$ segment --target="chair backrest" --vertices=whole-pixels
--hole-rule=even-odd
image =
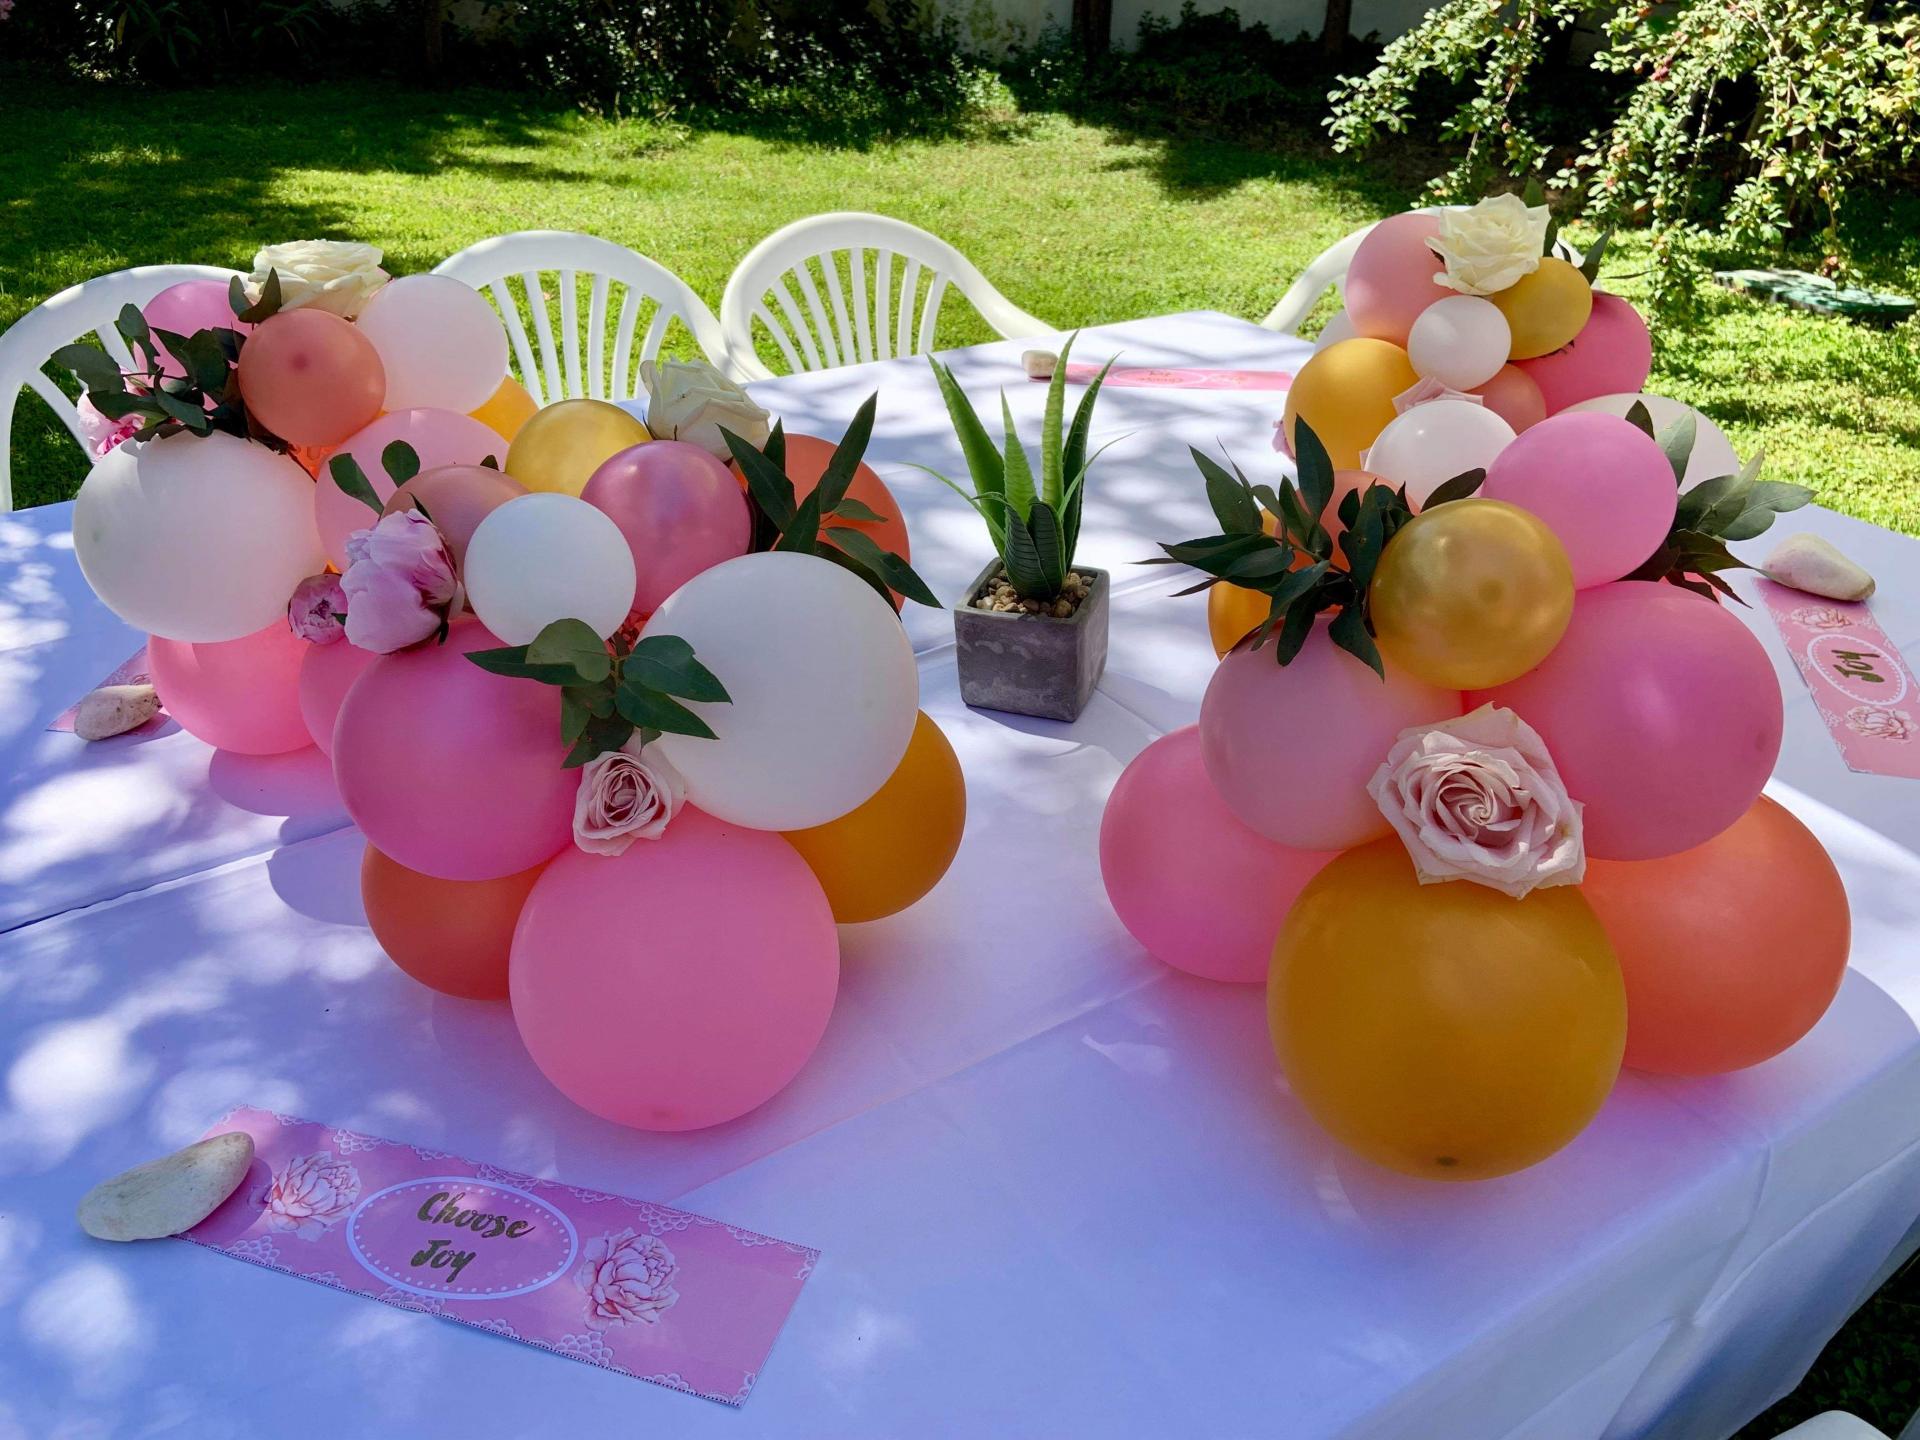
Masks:
[[[721,301],[721,324],[734,366],[755,379],[774,374],[758,357],[756,325],[770,335],[791,370],[813,370],[924,353],[933,349],[938,314],[949,285],[959,290],[994,330],[1008,338],[1050,333],[1054,327],[1013,305],[951,244],[906,222],[876,214],[841,212],[812,216],[787,226],[764,239],[737,265]],[[805,309],[795,295],[789,280],[797,282]],[[895,258],[902,264],[896,281]]]
[[[75,403],[43,372],[54,350],[93,334],[123,369],[135,362],[113,324],[119,313],[128,304],[145,307],[160,292],[184,281],[198,280],[228,281],[236,272],[215,267],[192,265],[166,265],[133,268],[94,277],[60,292],[21,317],[0,338],[0,514],[12,509],[10,456],[13,416],[22,388],[29,389],[44,400],[82,449],[86,450],[86,436]]]
[[[638,362],[656,358],[675,320],[683,324],[707,359],[725,367],[726,348],[713,312],[682,279],[658,263],[620,244],[574,231],[522,231],[481,241],[443,260],[434,270],[489,293],[508,332],[519,377],[537,403],[544,405],[566,398],[631,399],[640,385]],[[530,315],[534,333],[530,340],[525,320]],[[585,315],[580,304],[583,284],[586,292]]]

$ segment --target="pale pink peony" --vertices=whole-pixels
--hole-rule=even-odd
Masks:
[[[288,624],[295,635],[311,644],[328,645],[340,641],[345,635],[346,600],[339,575],[328,572],[308,577],[296,587],[288,607]]]
[[[678,1268],[673,1254],[659,1238],[627,1228],[617,1234],[606,1234],[588,1243],[576,1281],[587,1297],[588,1324],[596,1329],[636,1322],[652,1324],[680,1298],[672,1283]]]
[[[274,1175],[264,1201],[270,1227],[310,1241],[318,1238],[350,1212],[360,1198],[361,1181],[353,1165],[335,1158],[330,1151],[296,1158]]]
[[[347,602],[346,637],[352,644],[377,653],[390,653],[425,640],[438,632],[462,596],[451,558],[438,528],[416,509],[384,514],[372,527],[352,533],[345,544],[348,562],[341,584]]]
[[[1368,790],[1405,845],[1422,885],[1464,878],[1520,899],[1535,888],[1578,883],[1585,871],[1581,804],[1570,799],[1541,736],[1511,711],[1488,704],[1460,718],[1405,729],[1367,786]]]
[[[84,433],[84,443],[89,454],[96,459],[102,458],[137,434],[143,427],[145,421],[138,415],[128,415],[116,421],[102,413],[88,395],[83,394],[77,402],[76,409],[79,422]],[[0,12],[0,18],[4,18],[4,12]]]
[[[657,839],[685,800],[685,782],[679,773],[656,748],[644,748],[637,734],[620,751],[604,752],[582,768],[573,823],[575,843],[582,851],[618,856],[636,839]]]
[[[1872,705],[1859,705],[1848,710],[1844,718],[1848,728],[1863,737],[1903,742],[1913,739],[1920,729],[1910,712],[1889,707]]]

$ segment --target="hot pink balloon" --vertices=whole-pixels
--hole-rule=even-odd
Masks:
[[[246,335],[253,327],[238,320],[232,311],[227,284],[218,281],[199,280],[182,282],[163,290],[143,307],[142,314],[150,327],[189,337],[201,330],[224,328]],[[156,344],[163,372],[174,377],[184,376],[184,369],[164,348]]]
[[[1527,373],[1514,364],[1508,363],[1490,380],[1471,392],[1482,397],[1486,407],[1501,417],[1518,434],[1544,419],[1548,411],[1538,385]]]
[[[423,504],[446,542],[456,568],[464,567],[467,544],[483,519],[509,500],[528,493],[523,485],[497,469],[475,465],[453,465],[425,471],[399,487],[386,503],[383,514]]]
[[[282,619],[250,635],[224,642],[190,643],[153,636],[147,642],[152,680],[166,709],[185,730],[218,749],[249,755],[272,755],[301,749],[312,743],[299,710],[299,673],[308,644],[294,635]]]
[[[1740,818],[1760,794],[1780,751],[1784,704],[1774,669],[1760,641],[1724,606],[1666,583],[1624,581],[1580,592],[1565,636],[1545,661],[1515,682],[1468,697],[1511,708],[1541,734],[1572,797],[1584,803],[1586,849],[1596,858],[1615,860],[1653,859],[1703,844]]]
[[[1404,728],[1462,714],[1460,692],[1430,687],[1391,667],[1384,680],[1365,664],[1333,644],[1323,617],[1290,664],[1278,666],[1271,646],[1231,652],[1218,666],[1203,698],[1199,726],[1205,769],[1221,799],[1239,820],[1267,838],[1302,850],[1340,850],[1389,834],[1389,824],[1366,791],[1366,784]]]
[[[332,756],[334,729],[340,707],[348,690],[377,655],[373,652],[341,640],[329,645],[309,644],[299,670],[298,691],[300,711],[308,733],[324,755]]]
[[[1590,319],[1571,343],[1547,355],[1514,362],[1539,385],[1549,414],[1555,414],[1582,401],[1605,395],[1642,390],[1650,373],[1652,354],[1651,338],[1643,319],[1629,302],[1607,292],[1595,291]]]
[[[1589,412],[1553,415],[1514,440],[1494,458],[1480,492],[1484,498],[1507,501],[1536,515],[1550,527],[1565,547],[1577,590],[1613,581],[1632,572],[1657,549],[1674,524],[1679,487],[1663,450],[1639,428],[1621,418]]]
[[[316,479],[315,517],[329,561],[344,570],[346,536],[373,523],[375,516],[364,504],[340,490],[329,472],[331,458],[347,453],[356,460],[384,504],[397,488],[381,461],[386,447],[398,441],[413,447],[422,471],[455,465],[477,465],[488,457],[503,461],[507,445],[493,429],[467,415],[436,409],[409,409],[380,416],[337,447],[320,466]]]
[[[1439,233],[1438,217],[1422,212],[1409,212],[1384,219],[1370,230],[1354,254],[1345,279],[1345,307],[1357,334],[1405,345],[1414,320],[1431,303],[1460,293],[1435,283],[1433,276],[1444,268],[1427,244]]]
[[[501,647],[501,641],[475,621],[462,621],[443,645],[433,644],[376,658],[348,690],[334,727],[334,776],[348,812],[377,849],[406,867],[440,879],[473,881],[500,878],[538,865],[570,842],[578,772],[563,769],[559,691],[553,686],[490,674],[466,659],[469,651]]]
[[[685,807],[656,840],[639,840],[618,857],[567,849],[536,880],[516,928],[510,962],[510,998],[518,1031],[536,1065],[568,1098],[598,1116],[639,1129],[674,1132],[718,1124],[753,1110],[784,1087],[812,1054],[824,1031],[838,990],[839,956],[831,909],[817,880],[793,847],[777,834],[734,826]]]
[[[1190,726],[1161,737],[1138,754],[1118,779],[1102,817],[1099,860],[1109,899],[1125,927],[1158,961],[1206,979],[1264,984],[1278,931],[1299,892],[1336,852],[1295,850],[1264,838],[1242,824],[1220,799],[1206,773],[1198,727]]]
[[[613,519],[632,551],[638,576],[633,609],[648,615],[690,578],[716,564],[746,554],[750,541],[751,519],[740,484],[728,467],[703,448],[680,441],[658,440],[628,448],[612,456],[595,471],[580,496]]]

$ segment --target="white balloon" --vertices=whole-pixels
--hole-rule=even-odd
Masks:
[[[280,453],[232,435],[218,432],[200,438],[187,433],[116,448],[95,466],[78,493],[73,514],[74,547],[83,574],[104,604],[127,623],[152,634],[183,642],[212,643],[242,638],[284,618],[290,595],[301,580],[324,569],[326,561],[313,518],[313,482],[297,463]]]
[[[638,578],[632,552],[616,523],[599,509],[573,496],[552,492],[537,492],[513,498],[489,513],[474,531],[466,550],[463,574],[469,604],[480,621],[507,645],[528,644],[552,621],[569,618],[582,620],[604,638],[619,628],[631,612]]]
[[[1328,347],[1343,340],[1356,337],[1358,333],[1348,312],[1343,308],[1330,319],[1315,339],[1313,349],[1316,354]]]
[[[1413,406],[1388,424],[1362,459],[1363,468],[1396,486],[1405,486],[1411,503],[1417,508],[1438,485],[1468,470],[1490,466],[1495,456],[1515,439],[1515,432],[1498,414],[1480,404],[1462,400],[1441,399]]]
[[[893,609],[860,580],[834,563],[806,555],[769,551],[727,560],[695,576],[665,600],[646,625],[645,635],[680,635],[729,692],[731,703],[689,704],[716,733],[716,740],[666,734],[656,742],[685,779],[689,802],[719,819],[753,828],[782,831],[809,828],[841,817],[871,797],[895,772],[912,736],[918,711],[918,673],[910,644]]]
[[[1407,341],[1408,357],[1417,373],[1453,389],[1467,391],[1490,380],[1508,360],[1512,344],[1511,329],[1505,315],[1492,302],[1475,296],[1459,295],[1437,300],[1421,311],[1412,324]]]
[[[356,323],[380,356],[387,378],[385,411],[425,407],[468,413],[478,408],[494,395],[507,371],[508,343],[504,329],[487,300],[475,289],[452,277],[428,273],[401,277],[379,288],[366,303]]]
[[[1691,413],[1696,421],[1696,437],[1680,487],[1683,492],[1708,479],[1739,472],[1741,461],[1723,431],[1708,417],[1681,402],[1653,394],[1619,393],[1592,398],[1567,407],[1568,411],[1592,411],[1624,417],[1635,402],[1644,403],[1657,433],[1682,416]]]

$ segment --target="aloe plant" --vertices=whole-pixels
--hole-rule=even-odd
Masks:
[[[1050,602],[1061,596],[1071,571],[1080,528],[1085,478],[1094,458],[1086,453],[1095,403],[1112,361],[1104,365],[1088,386],[1069,426],[1063,425],[1067,364],[1073,342],[1071,338],[1059,357],[1049,388],[1043,420],[1038,475],[1016,430],[1004,389],[1000,394],[1005,446],[997,449],[972,404],[947,367],[928,357],[968,464],[973,487],[971,491],[941,473],[921,466],[966,500],[984,520],[1008,580],[1022,599]]]

